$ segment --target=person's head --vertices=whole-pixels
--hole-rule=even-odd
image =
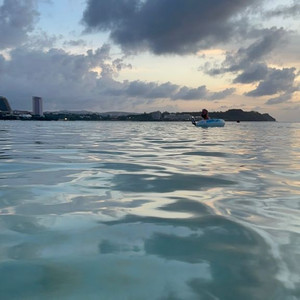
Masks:
[[[202,118],[206,119],[207,117],[208,119],[208,111],[205,109],[203,109],[201,114]]]

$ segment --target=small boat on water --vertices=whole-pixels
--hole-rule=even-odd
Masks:
[[[192,123],[197,127],[207,128],[210,127],[224,127],[225,125],[225,121],[222,119],[210,119],[197,121],[196,122],[194,118],[192,118]]]

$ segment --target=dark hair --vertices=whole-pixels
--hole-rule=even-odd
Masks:
[[[208,118],[208,111],[205,109],[203,109],[201,113],[201,117],[205,119],[206,118]]]

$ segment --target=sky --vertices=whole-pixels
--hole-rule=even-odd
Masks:
[[[164,111],[174,112],[199,111],[203,108],[213,111],[224,111],[234,108],[270,114],[280,121],[300,121],[300,0],[23,0],[0,0],[0,95],[7,97],[14,110],[31,110],[32,96],[43,97],[44,110],[51,111],[63,110],[104,112],[111,111],[141,112]]]

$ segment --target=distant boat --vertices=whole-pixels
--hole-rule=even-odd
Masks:
[[[225,125],[225,121],[222,119],[212,119],[196,121],[194,120],[196,119],[192,118],[192,123],[197,127],[207,128],[210,127],[224,127]]]

